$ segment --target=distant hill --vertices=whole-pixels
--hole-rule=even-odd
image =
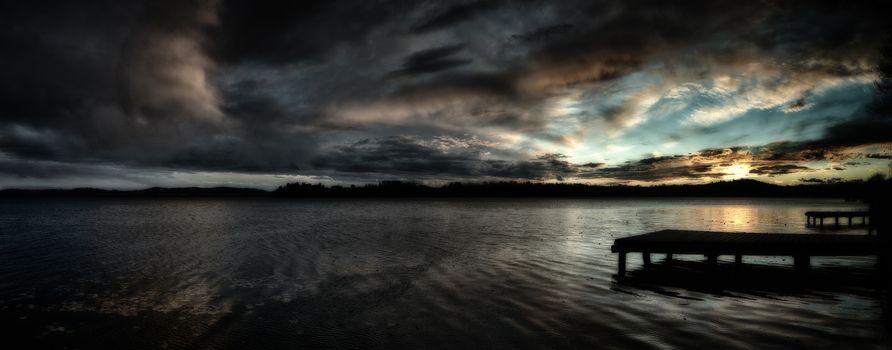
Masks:
[[[864,181],[841,182],[820,184],[807,184],[792,186],[781,186],[748,179],[703,184],[642,186],[614,185],[594,185],[563,183],[500,182],[467,183],[453,183],[440,187],[431,187],[411,182],[387,181],[376,185],[354,186],[335,186],[327,187],[322,185],[301,183],[292,183],[281,186],[273,192],[275,196],[292,197],[818,197],[861,198],[870,193],[888,193],[892,181],[886,180],[868,182]]]
[[[205,188],[195,187],[169,188],[152,187],[147,189],[139,190],[110,190],[90,188],[62,189],[41,189],[37,190],[19,189],[10,189],[0,190],[0,197],[251,197],[268,196],[272,193],[263,190],[246,188],[220,187]]]
[[[0,190],[0,197],[133,197],[140,198],[163,197],[261,197],[290,198],[313,197],[544,197],[773,197],[804,197],[861,198],[891,194],[892,180],[840,182],[789,186],[781,186],[748,179],[703,184],[640,186],[616,185],[592,185],[565,183],[503,182],[452,183],[439,187],[433,187],[411,182],[383,181],[378,184],[357,186],[325,186],[320,184],[290,183],[279,187],[272,192],[257,189],[225,187],[203,188],[194,187],[176,188],[152,188],[141,190],[106,190],[89,188],[32,190],[16,189]]]

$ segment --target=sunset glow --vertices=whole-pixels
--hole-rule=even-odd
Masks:
[[[509,1],[340,3],[306,9],[286,2],[262,5],[225,0],[144,4],[126,1],[113,8],[68,4],[37,14],[25,7],[0,14],[8,27],[3,62],[5,111],[0,111],[0,187],[74,187],[99,184],[110,188],[225,185],[272,188],[277,177],[329,184],[359,184],[395,180],[429,183],[505,181],[631,184],[702,183],[743,178],[786,184],[863,179],[877,172],[886,174],[892,153],[892,124],[876,87],[886,76],[879,68],[888,47],[879,3],[856,7],[794,2],[782,6],[747,3],[643,3],[619,1],[571,1],[515,3]]]
[[[724,172],[729,175],[726,175],[728,179],[738,179],[745,178],[748,176],[751,169],[748,165],[741,164],[737,164],[724,168]]]

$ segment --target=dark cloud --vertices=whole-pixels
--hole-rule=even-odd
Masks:
[[[116,3],[103,6],[99,2],[75,5],[48,6],[4,13],[3,24],[13,29],[4,28],[2,45],[6,46],[0,73],[3,77],[0,91],[5,107],[2,112],[4,152],[27,158],[68,160],[142,158],[139,154],[125,154],[129,148],[144,150],[158,145],[171,136],[178,137],[173,130],[187,130],[204,123],[198,120],[182,118],[206,106],[196,96],[203,93],[183,80],[189,68],[199,71],[208,67],[200,62],[201,52],[190,49],[190,44],[200,45],[201,21],[193,23],[184,18],[199,17],[199,2],[171,4],[168,10],[179,15],[162,16],[161,4]],[[158,50],[167,45],[174,45],[172,33],[178,33],[182,51]]]
[[[892,115],[864,114],[862,115],[857,115],[852,118],[833,125],[826,130],[824,135],[821,139],[813,141],[814,147],[832,147],[853,146],[865,144],[888,142],[892,139]]]
[[[265,99],[244,86],[219,89],[214,79],[220,68],[204,50],[209,41],[208,33],[219,26],[216,4],[212,1],[154,2],[123,2],[49,6],[4,12],[6,28],[1,32],[5,54],[2,58],[0,98],[7,107],[0,114],[0,151],[16,158],[65,162],[110,163],[132,166],[158,166],[182,169],[226,170],[268,172],[295,172],[303,155],[313,149],[312,135],[288,130],[289,113],[270,96]]]
[[[117,97],[115,91],[115,62],[128,35],[126,31],[127,23],[135,20],[138,9],[131,4],[115,4],[100,8],[91,8],[68,2],[55,5],[49,3],[28,5],[22,2],[5,2],[0,14],[0,49],[4,54],[0,56],[0,104],[4,105],[1,116],[4,123],[17,123],[58,127],[75,127],[65,124],[65,116],[73,117],[87,100],[96,103],[114,102]]]
[[[338,147],[333,151],[317,157],[312,164],[318,169],[352,173],[363,173],[421,177],[434,176],[511,178],[544,180],[549,179],[560,179],[580,172],[579,168],[565,160],[565,156],[557,154],[545,154],[534,159],[513,161],[486,158],[485,154],[494,151],[487,146],[471,140],[448,138],[439,138],[432,140],[426,140],[405,136],[396,136],[376,139],[365,139],[352,144]]]
[[[625,2],[588,2],[564,9],[567,17],[573,19],[574,30],[572,35],[551,36],[536,47],[533,57],[537,62],[537,68],[545,67],[548,75],[564,76],[553,83],[574,84],[613,79],[620,77],[640,67],[652,56],[686,46],[690,43],[707,41],[712,37],[726,36],[723,40],[739,40],[739,35],[749,31],[743,28],[756,24],[766,10],[757,6],[750,6],[740,3],[693,2],[673,3],[654,1],[629,1]]]
[[[748,171],[752,174],[761,175],[768,175],[770,176],[787,174],[813,171],[813,169],[803,166],[792,164],[778,164],[776,165],[768,165],[756,167]]]
[[[101,167],[87,167],[63,163],[53,162],[30,161],[4,158],[0,158],[0,175],[12,176],[20,178],[55,179],[67,177],[108,177],[111,175],[108,170]]]
[[[442,8],[436,9],[424,19],[411,26],[412,30],[417,33],[421,33],[444,28],[460,22],[468,20],[479,14],[497,7],[500,3],[499,1],[480,0],[474,1],[462,2],[450,5],[445,1]]]
[[[278,0],[261,2],[245,0],[226,0],[220,2],[219,11],[220,24],[212,34],[214,40],[209,44],[212,55],[220,61],[231,64],[248,61],[281,64],[310,61],[317,62],[324,59],[331,50],[342,44],[359,45],[377,27],[392,21],[403,21],[405,13],[415,6],[414,1],[338,1],[324,0],[296,1]]]
[[[391,73],[398,76],[407,75],[414,75],[435,72],[468,64],[472,61],[468,59],[452,57],[461,51],[465,46],[457,44],[455,45],[450,45],[424,50],[410,54],[405,59],[401,69]]]
[[[892,154],[885,154],[873,153],[869,153],[871,154],[867,154],[864,156],[868,158],[879,159],[892,159]]]
[[[788,110],[799,110],[803,108],[807,105],[805,98],[800,98],[795,101],[788,106]]]
[[[825,142],[815,142],[807,141],[803,142],[783,141],[768,144],[754,149],[760,157],[766,160],[783,161],[818,161],[827,159],[832,156],[832,147],[817,144]]]
[[[660,161],[652,159],[644,159],[639,161],[627,163],[619,166],[602,168],[593,173],[583,175],[583,177],[592,178],[607,178],[623,180],[632,180],[650,182],[684,179],[688,180],[718,179],[729,174],[720,171],[716,171],[712,165],[704,164],[691,165],[681,164],[669,165],[663,164],[659,166],[654,164]]]
[[[744,159],[752,164],[755,176],[800,171],[800,162],[836,160],[845,148],[892,141],[892,123],[881,99],[874,108],[819,117],[829,126],[822,135],[753,147],[709,149],[687,155],[652,157],[612,166],[602,163],[572,164],[570,158],[543,153],[551,145],[607,139],[637,123],[647,96],[617,97],[636,87],[614,85],[658,71],[662,77],[653,95],[693,80],[706,79],[757,63],[779,70],[779,85],[787,81],[808,82],[827,77],[856,78],[871,74],[877,62],[888,93],[888,54],[876,56],[888,11],[886,2],[777,1],[768,3],[697,1],[671,2],[650,0],[533,2],[497,1],[422,2],[418,1],[268,1],[223,0],[163,1],[8,2],[0,6],[0,153],[8,160],[0,173],[18,177],[42,178],[63,167],[113,166],[265,173],[366,173],[421,176],[548,179],[613,177],[620,180],[707,179],[725,176],[722,168]],[[780,105],[796,113],[820,106],[819,94],[807,88]],[[443,143],[450,135],[477,137],[472,146]],[[717,125],[698,130],[697,137],[734,133]],[[601,97],[607,102],[567,107],[560,104]],[[578,114],[555,116],[562,108]],[[511,136],[521,141],[499,145]],[[654,133],[678,133],[654,128]]]
[[[538,28],[526,33],[512,35],[512,38],[521,41],[541,41],[548,40],[556,36],[564,35],[569,33],[576,27],[571,24],[558,24]]]
[[[838,177],[837,177],[832,178],[800,178],[799,181],[804,183],[821,184],[829,184],[841,182],[843,181],[843,179]]]

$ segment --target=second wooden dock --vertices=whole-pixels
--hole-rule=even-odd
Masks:
[[[861,225],[863,226],[868,224],[868,219],[871,214],[867,211],[809,211],[805,213],[807,220],[807,226],[824,227],[824,218],[833,218],[835,221],[835,226],[840,226],[840,218],[847,218],[849,227],[853,227],[853,218],[861,218]]]

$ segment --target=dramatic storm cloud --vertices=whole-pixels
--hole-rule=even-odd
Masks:
[[[0,187],[128,187],[229,184],[267,188],[288,181],[361,183],[397,179],[432,182],[496,180],[568,181],[596,183],[667,183],[749,178],[788,184],[841,181],[888,172],[892,153],[891,44],[886,2],[797,1],[733,2],[707,1],[287,1],[195,0],[191,1],[125,1],[7,2],[0,9]]]

